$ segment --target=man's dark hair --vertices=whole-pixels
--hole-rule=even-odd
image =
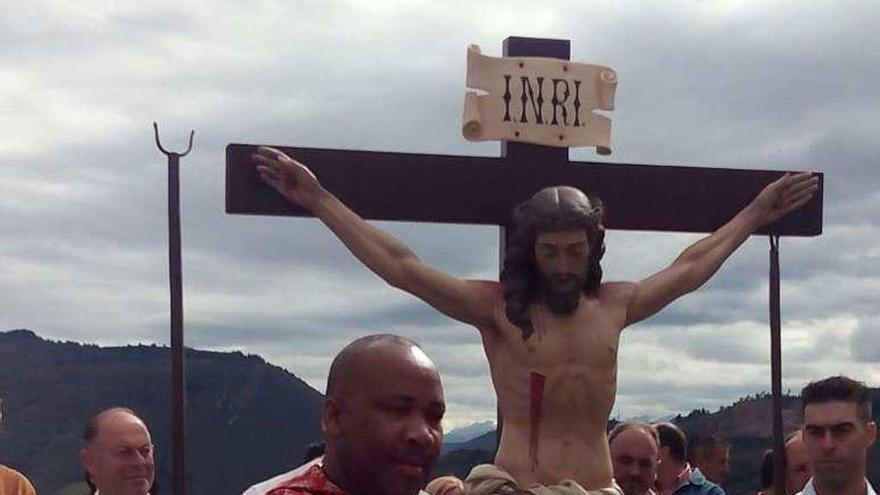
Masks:
[[[659,443],[661,447],[667,447],[672,458],[681,462],[685,462],[687,458],[687,438],[683,431],[672,423],[666,422],[662,422],[654,425],[659,437]]]
[[[859,418],[865,422],[871,421],[872,415],[869,389],[861,382],[845,376],[835,376],[810,383],[804,387],[801,393],[802,413],[808,404],[842,401],[856,403]]]
[[[582,290],[587,294],[595,293],[601,283],[602,273],[600,261],[605,252],[604,237],[604,208],[600,199],[586,194],[576,188],[565,186],[543,188],[526,201],[515,208],[510,226],[512,233],[507,243],[500,280],[503,286],[507,319],[521,329],[525,341],[534,330],[528,310],[537,295],[539,275],[534,256],[535,239],[539,233],[567,230],[585,230],[589,245],[589,256],[587,272]]]
[[[324,454],[325,448],[325,442],[313,442],[307,446],[306,450],[303,456],[302,462],[307,463]]]
[[[689,460],[693,463],[696,460],[703,460],[712,459],[720,450],[729,448],[729,444],[723,439],[716,435],[692,435],[689,439],[687,451]]]
[[[616,437],[625,431],[632,429],[640,430],[646,433],[655,443],[659,450],[660,443],[657,430],[651,425],[647,423],[638,421],[628,421],[617,424],[608,434],[608,442],[610,446]]]
[[[760,488],[763,490],[767,489],[774,485],[774,468],[773,449],[767,449],[764,453],[760,466]]]
[[[352,373],[356,372],[358,358],[364,350],[373,345],[380,342],[401,345],[420,347],[416,342],[401,336],[390,334],[376,334],[359,338],[349,344],[338,353],[332,362],[329,371],[325,396],[337,398],[345,392],[344,388],[350,385],[352,378]]]

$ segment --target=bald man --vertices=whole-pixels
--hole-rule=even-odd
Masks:
[[[656,495],[652,488],[657,476],[657,469],[659,458],[659,439],[656,431],[650,424],[639,422],[624,422],[616,426],[609,434],[609,446],[615,480],[621,488],[624,495]]]
[[[84,431],[83,446],[80,453],[80,458],[86,471],[88,483],[93,487],[95,495],[148,495],[153,485],[155,476],[154,449],[150,434],[144,421],[131,409],[120,407],[114,407],[100,412],[89,420]]]
[[[803,438],[802,432],[799,430],[790,435],[785,442],[786,472],[786,491],[788,495],[794,495],[802,490],[812,475],[812,471]]]
[[[441,421],[445,412],[445,403],[440,378],[434,364],[416,343],[403,337],[384,334],[357,339],[342,350],[331,363],[321,421],[325,444],[325,454],[295,470],[253,486],[245,491],[243,495],[416,495],[427,482],[440,450],[442,439]]]

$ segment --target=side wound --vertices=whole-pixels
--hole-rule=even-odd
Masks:
[[[542,404],[546,376],[535,372],[530,372],[530,410],[529,455],[533,471],[538,466],[538,449],[540,433],[540,426],[542,415]]]

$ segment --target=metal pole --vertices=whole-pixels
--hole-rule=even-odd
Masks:
[[[786,495],[786,477],[783,424],[782,419],[781,346],[780,276],[779,257],[779,236],[770,234],[770,266],[769,301],[771,345],[771,382],[772,404],[773,448],[774,475],[773,477],[774,495]]]
[[[183,334],[183,303],[179,193],[179,159],[191,150],[194,131],[191,131],[188,148],[184,153],[168,152],[162,146],[159,139],[157,123],[153,122],[154,130],[157,147],[168,157],[168,198],[169,244],[170,320],[171,335],[172,391],[173,470],[173,495],[185,495],[185,365],[184,361],[185,353]]]
[[[503,272],[504,262],[508,240],[508,228],[502,225],[499,229],[499,275]],[[502,414],[500,403],[496,396],[496,431],[495,454],[499,450],[502,434],[503,424],[504,420]]]

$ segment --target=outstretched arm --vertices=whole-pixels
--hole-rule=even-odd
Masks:
[[[654,314],[679,297],[696,289],[706,282],[722,264],[755,230],[765,225],[772,223],[805,204],[818,189],[818,178],[807,172],[795,175],[787,174],[765,187],[752,202],[718,230],[687,248],[669,267],[635,284],[627,309],[627,325],[637,322]]]
[[[333,232],[359,260],[392,286],[413,294],[452,318],[483,328],[491,324],[493,318],[494,290],[488,283],[461,280],[450,276],[425,264],[405,245],[389,234],[369,224],[323,187],[307,167],[274,148],[260,147],[253,157],[262,180],[274,188],[288,200],[309,210]]]

